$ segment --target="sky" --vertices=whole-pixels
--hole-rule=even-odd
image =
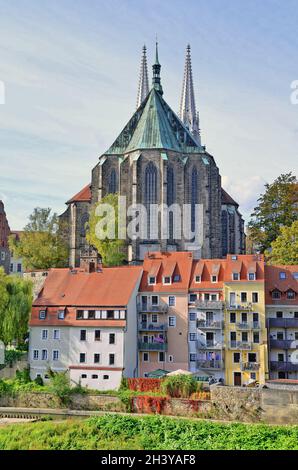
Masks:
[[[63,0],[0,0],[0,92],[5,87],[5,104],[0,104],[0,197],[4,202],[11,229],[21,230],[35,207],[49,207],[61,214],[66,207],[64,202],[91,181],[91,171],[98,159],[113,142],[135,110],[142,46],[146,43],[148,52],[149,77],[154,57],[155,38],[158,37],[164,98],[174,111],[178,111],[182,85],[186,44],[191,43],[193,76],[203,144],[214,157],[221,173],[223,186],[240,204],[240,209],[247,220],[265,183],[269,183],[282,173],[291,171],[297,175],[298,106],[291,103],[291,83],[298,78],[297,54],[298,48],[298,0],[208,0]]]

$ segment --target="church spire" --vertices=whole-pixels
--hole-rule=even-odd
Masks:
[[[155,64],[154,62],[153,69],[153,76],[152,85],[162,96],[163,92],[161,84],[160,74],[161,66],[159,62],[158,53],[158,43],[156,40]]]
[[[199,125],[199,115],[196,111],[192,71],[190,46],[188,43],[186,51],[186,57],[184,75],[180,108],[179,116],[181,120],[191,133],[193,137],[200,146],[201,144],[200,132]]]
[[[147,96],[149,92],[149,84],[148,77],[147,60],[146,51],[146,47],[144,44],[141,63],[140,74],[138,91],[137,100],[137,108],[140,108],[139,107]]]

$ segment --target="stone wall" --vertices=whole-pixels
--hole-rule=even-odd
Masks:
[[[248,422],[263,422],[275,424],[298,424],[298,390],[276,389],[264,388],[260,389],[233,387],[211,387],[212,417],[216,419],[232,420]]]

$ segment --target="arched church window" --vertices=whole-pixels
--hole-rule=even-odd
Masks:
[[[151,211],[151,204],[157,204],[157,169],[155,165],[151,161],[147,166],[145,170],[145,203],[147,211],[147,219],[148,235],[149,233],[150,222],[152,224],[157,223],[157,221],[152,221],[150,217]]]
[[[198,172],[196,167],[193,167],[191,175],[191,229],[193,233],[195,230],[196,222],[196,204],[198,204]]]
[[[168,209],[175,201],[175,191],[174,174],[174,170],[172,166],[170,164],[167,169],[167,203]],[[169,227],[169,237],[172,241],[173,237],[173,213],[169,211],[169,221],[168,219]]]
[[[80,233],[82,237],[85,237],[86,235],[86,231],[89,220],[89,215],[88,213],[84,213],[81,218],[81,224]]]
[[[117,177],[115,169],[112,169],[110,174],[109,183],[109,193],[111,193],[113,194],[117,192]]]

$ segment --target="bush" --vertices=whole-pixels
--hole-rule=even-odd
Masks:
[[[11,350],[5,350],[5,364],[9,365],[11,368],[15,362],[19,360],[20,360],[24,353],[24,351],[22,351],[14,349],[9,349]]]
[[[52,393],[59,398],[61,404],[65,405],[69,404],[70,400],[70,396],[72,392],[70,385],[70,383],[67,370],[66,372],[57,373],[52,371],[51,370],[49,374],[50,376],[50,384],[49,388]]]
[[[41,376],[37,376],[34,381],[35,383],[36,384],[40,386],[43,386],[44,384],[43,380]]]
[[[128,388],[128,379],[122,376],[120,385],[119,390],[119,391],[123,390],[127,390]]]
[[[161,390],[165,393],[171,397],[178,398],[190,398],[191,394],[197,392],[197,381],[192,375],[188,375],[180,374],[182,375],[169,376],[165,377],[161,383]]]
[[[31,382],[30,373],[30,368],[28,367],[20,371],[17,370],[16,373],[16,381],[20,384],[26,384]]]

